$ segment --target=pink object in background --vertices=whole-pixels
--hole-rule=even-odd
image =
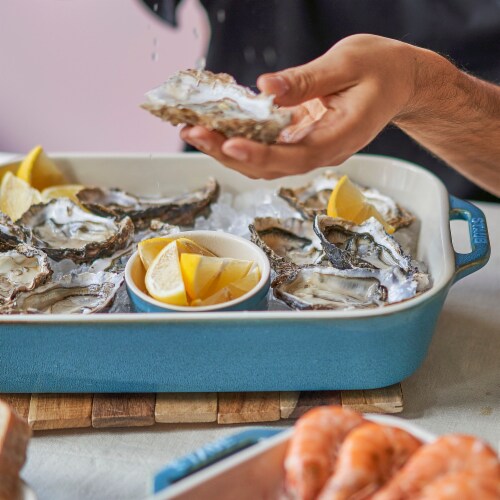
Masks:
[[[180,149],[178,130],[139,108],[144,93],[159,84],[177,70],[194,66],[203,53],[209,28],[203,12],[195,0],[185,1],[179,12],[179,28],[173,29],[154,16],[137,0],[32,0],[28,1],[1,1],[0,7],[0,150],[24,153],[37,144],[42,144],[47,151],[173,152]]]

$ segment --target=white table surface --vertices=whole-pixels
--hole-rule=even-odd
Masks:
[[[405,403],[403,417],[435,433],[457,432],[474,434],[488,440],[497,450],[500,446],[500,205],[480,204],[487,216],[492,246],[491,260],[486,268],[461,281],[452,288],[443,311],[428,355],[422,367],[403,384]],[[22,474],[35,490],[41,500],[92,499],[137,499],[146,497],[152,474],[170,461],[192,451],[206,443],[241,430],[246,427],[207,425],[158,425],[153,428],[121,430],[94,430],[37,432],[30,444],[28,461]],[[465,232],[460,230],[455,240],[457,250],[464,249]]]

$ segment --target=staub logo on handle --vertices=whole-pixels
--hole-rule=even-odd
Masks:
[[[486,226],[484,218],[471,218],[471,230],[473,243],[478,244],[487,244],[488,240]]]

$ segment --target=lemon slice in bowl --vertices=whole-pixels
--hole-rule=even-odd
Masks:
[[[233,283],[245,277],[254,263],[251,261],[228,258],[224,258],[223,266],[218,277],[210,288],[209,293],[212,294],[222,289],[231,283]]]
[[[167,304],[183,306],[187,306],[188,302],[179,260],[179,254],[176,241],[172,241],[162,249],[153,261],[146,272],[145,281],[145,285],[148,292],[155,299]]]
[[[138,245],[139,256],[146,270],[150,267],[151,264],[162,249],[167,245],[173,241],[177,241],[178,250],[179,254],[186,253],[196,253],[207,256],[216,256],[207,249],[199,245],[195,242],[187,238],[182,238],[156,237],[141,241]]]
[[[339,181],[332,192],[328,204],[327,211],[327,215],[331,217],[338,217],[360,224],[372,217],[376,218],[383,226],[388,234],[392,234],[396,229],[388,223],[372,204],[368,202],[359,188],[349,180],[348,176],[344,175]]]
[[[51,159],[48,158],[41,146],[37,146],[28,153],[21,163],[17,172],[17,176],[35,189],[42,190],[48,187],[58,185],[64,184],[66,180],[64,175]]]
[[[42,198],[45,203],[53,199],[60,198],[68,198],[75,203],[79,205],[79,201],[76,195],[80,190],[84,189],[84,185],[77,185],[70,184],[66,185],[58,185],[46,188],[41,192]]]
[[[185,285],[189,298],[193,301],[197,299],[203,299],[210,295],[210,290],[211,286],[220,275],[223,268],[225,259],[216,257],[205,256],[191,253],[182,253],[180,256],[180,264]]]
[[[8,215],[14,221],[18,220],[33,204],[42,203],[42,198],[40,192],[32,187],[24,181],[20,179],[10,172],[7,172],[4,176],[0,188],[0,211]]]

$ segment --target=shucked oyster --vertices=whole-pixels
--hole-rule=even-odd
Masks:
[[[111,306],[117,291],[123,281],[123,275],[105,272],[68,275],[56,282],[51,282],[41,286],[32,291],[20,294],[10,303],[0,308],[0,314],[37,313],[43,313],[69,314],[80,313],[86,314],[102,311]]]
[[[0,254],[0,304],[12,300],[18,293],[29,291],[46,282],[52,274],[47,255],[40,251],[27,245],[21,244],[15,248]]]
[[[365,268],[376,269],[383,269],[397,267],[406,273],[411,270],[411,257],[403,253],[401,246],[390,236],[386,233],[382,225],[373,217],[358,226],[354,223],[338,218],[334,218],[322,215],[317,215],[314,224],[314,230],[320,239],[323,247],[332,265],[339,269]]]
[[[214,178],[210,178],[203,188],[174,197],[156,198],[140,198],[119,189],[96,188],[85,188],[78,192],[77,197],[84,207],[93,212],[101,215],[118,217],[129,216],[138,230],[148,227],[153,219],[171,224],[189,225],[194,222],[195,217],[205,210],[219,195],[219,186]]]
[[[358,269],[346,271],[328,267],[321,267],[309,266],[297,269],[293,272],[280,275],[273,281],[272,285],[275,297],[281,300],[294,309],[305,310],[360,308],[371,308],[384,304],[387,299],[387,289],[383,286],[372,271],[367,269]]]
[[[47,203],[32,206],[22,217],[19,222],[25,226],[31,228],[32,236],[32,245],[42,250],[55,260],[70,259],[77,263],[88,262],[97,258],[111,255],[116,251],[127,246],[134,233],[134,228],[131,219],[126,217],[119,221],[112,218],[101,217],[82,210],[80,207],[67,198],[58,198]]]
[[[257,218],[249,227],[252,241],[262,248],[267,255],[275,272],[290,267],[315,264],[319,263],[324,255],[320,242],[313,230],[312,221],[294,218],[280,219],[269,217]]]
[[[281,110],[273,105],[273,96],[261,94],[257,95],[247,88],[237,84],[233,77],[223,73],[215,74],[209,71],[186,70],[178,72],[161,85],[146,94],[147,102],[141,106],[158,117],[175,125],[179,124],[200,125],[220,132],[228,137],[239,136],[266,143],[273,143],[280,133],[290,122],[291,116],[288,111]]]
[[[301,213],[306,218],[313,219],[317,215],[326,214],[326,210],[331,193],[341,177],[331,171],[327,171],[304,186],[297,188],[280,188],[278,194]],[[414,216],[405,209],[401,207],[389,197],[372,188],[365,188],[358,185],[368,202],[372,204],[388,223],[397,229],[401,227],[407,226],[413,222]]]
[[[0,211],[0,251],[8,250],[15,247],[19,244],[25,242],[27,236],[21,227],[15,224],[7,215]]]

